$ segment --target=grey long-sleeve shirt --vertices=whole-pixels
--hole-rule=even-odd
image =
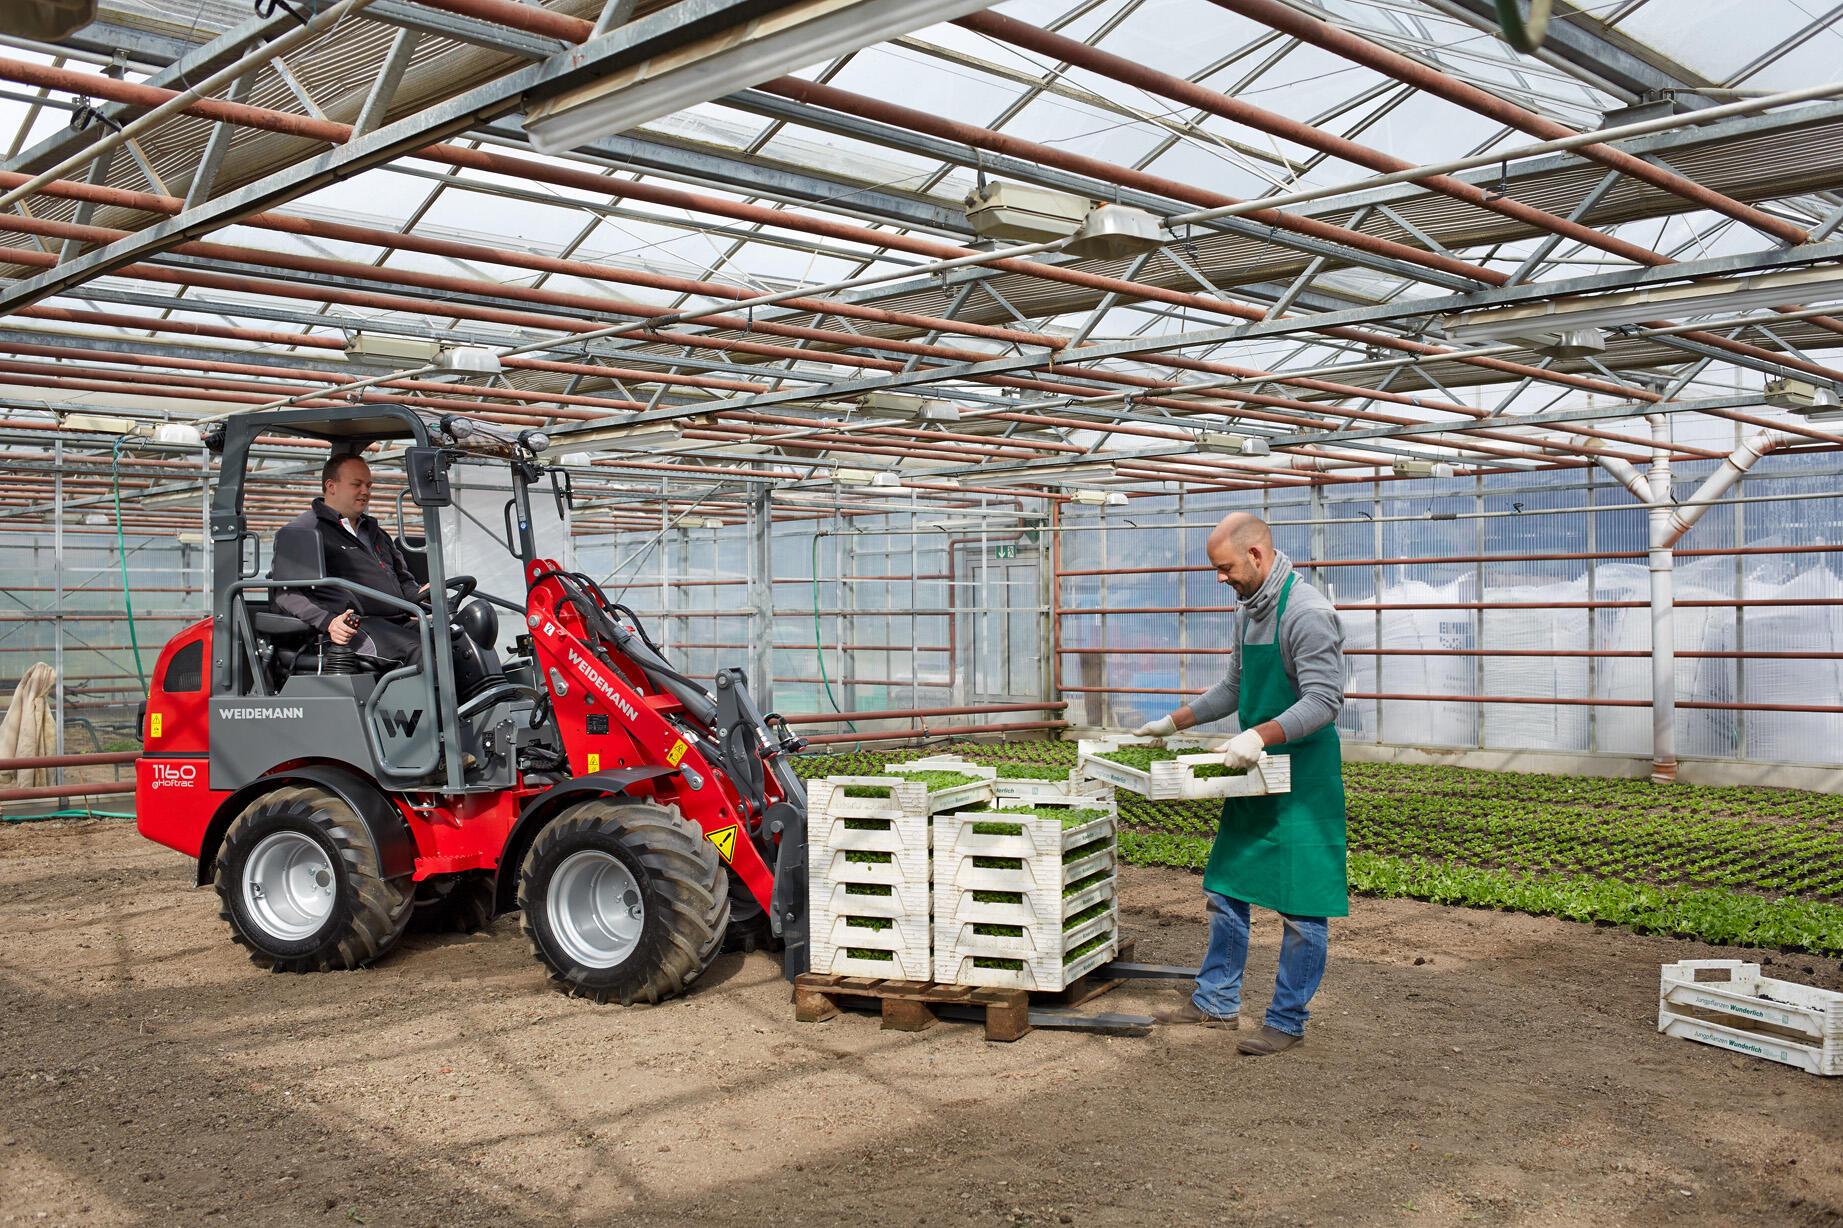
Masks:
[[[1302,578],[1293,584],[1278,637],[1284,669],[1298,700],[1276,718],[1288,741],[1298,740],[1333,722],[1343,706],[1345,671],[1340,620],[1330,601]],[[1275,618],[1280,592],[1293,569],[1287,554],[1276,551],[1274,566],[1259,590],[1242,605],[1239,640],[1259,644],[1274,642]],[[1241,642],[1237,642],[1225,678],[1188,706],[1199,725],[1236,714],[1238,706],[1241,668]]]

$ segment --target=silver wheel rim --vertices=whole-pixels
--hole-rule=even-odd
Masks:
[[[546,914],[550,929],[567,957],[578,966],[599,969],[611,968],[625,961],[637,946],[644,924],[644,905],[637,880],[625,864],[611,854],[597,850],[584,850],[567,856],[553,874],[546,904]]]
[[[242,876],[242,895],[247,913],[267,936],[287,942],[308,938],[319,930],[333,911],[338,881],[326,850],[310,837],[294,831],[273,833],[260,841],[246,861]]]

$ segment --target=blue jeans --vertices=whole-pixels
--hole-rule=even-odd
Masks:
[[[1250,904],[1205,889],[1210,918],[1208,948],[1198,976],[1193,1002],[1204,1013],[1224,1017],[1238,1015],[1250,930]],[[1281,915],[1285,926],[1273,998],[1265,1017],[1265,1025],[1294,1036],[1302,1036],[1309,1016],[1307,1007],[1322,979],[1328,950],[1328,926],[1326,918]]]

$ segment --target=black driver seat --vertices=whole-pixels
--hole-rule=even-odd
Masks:
[[[320,651],[324,638],[303,620],[251,603],[249,610],[251,625],[259,640],[259,655],[265,663],[271,688],[279,690],[288,677],[320,672]],[[399,662],[357,654],[359,668],[366,672],[379,672],[395,666]]]

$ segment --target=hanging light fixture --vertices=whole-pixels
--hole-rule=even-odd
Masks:
[[[1063,246],[1063,252],[1085,259],[1124,259],[1158,249],[1172,239],[1159,219],[1142,209],[1117,204],[1105,203],[1090,210],[1076,234]]]

